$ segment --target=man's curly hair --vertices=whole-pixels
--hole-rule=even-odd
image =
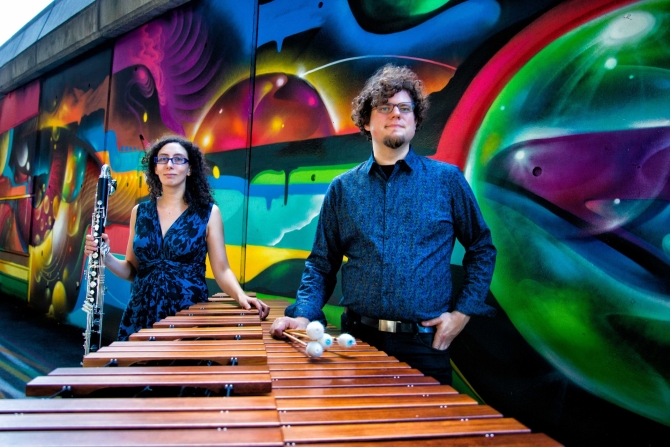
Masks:
[[[400,67],[392,64],[387,64],[374,73],[367,81],[362,91],[352,102],[353,109],[352,114],[352,119],[363,135],[370,141],[372,134],[363,127],[369,123],[372,109],[379,105],[387,103],[389,99],[402,90],[407,91],[415,104],[414,114],[418,131],[430,104],[423,90],[423,83],[414,72],[405,66]]]
[[[188,164],[190,168],[190,175],[186,177],[186,185],[184,199],[187,205],[199,208],[205,207],[214,202],[212,193],[212,189],[207,179],[210,170],[200,149],[196,144],[182,137],[173,135],[169,135],[161,138],[151,145],[142,160],[147,185],[148,185],[151,199],[155,200],[162,195],[162,184],[158,176],[155,172],[156,164],[154,160],[161,148],[167,144],[172,143],[178,143],[187,151]]]

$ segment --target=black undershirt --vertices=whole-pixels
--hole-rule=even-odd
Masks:
[[[395,163],[394,165],[379,165],[382,170],[386,176],[387,180],[391,175],[395,167]]]

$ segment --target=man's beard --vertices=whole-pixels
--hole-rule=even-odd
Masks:
[[[400,147],[405,143],[405,139],[404,136],[386,136],[383,140],[383,144],[391,149],[396,149]]]

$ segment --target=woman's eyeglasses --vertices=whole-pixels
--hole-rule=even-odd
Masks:
[[[188,163],[188,159],[183,156],[177,155],[173,156],[175,157],[159,156],[154,157],[154,162],[158,164],[166,164],[170,161],[171,161],[176,165],[182,165]]]

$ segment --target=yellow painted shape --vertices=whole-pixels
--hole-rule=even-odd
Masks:
[[[304,250],[280,248],[262,246],[246,245],[246,263],[245,282],[248,282],[273,265],[285,260],[294,259],[306,260],[311,251]],[[229,263],[239,282],[240,279],[240,272],[237,266],[241,266],[242,252],[242,247],[234,245],[226,245],[226,251]],[[209,260],[207,256],[206,265],[206,277],[210,279],[214,279]],[[347,257],[343,257],[343,262],[348,262]]]
[[[29,376],[20,371],[9,364],[3,361],[0,361],[0,369],[2,369],[6,371],[11,375],[15,377],[24,382],[29,382],[33,378]]]
[[[28,281],[28,303],[32,295],[32,286],[33,282],[38,283],[42,281],[41,274],[42,268],[50,263],[50,259],[52,255],[53,239],[53,232],[49,231],[46,235],[45,239],[36,246],[29,245],[30,263],[30,269],[29,278],[33,278],[34,281]],[[64,203],[60,208],[67,207]],[[67,210],[62,211],[67,213]]]
[[[0,272],[7,275],[27,282],[29,277],[29,268],[21,265],[6,261],[0,260]]]
[[[57,281],[53,287],[52,297],[51,304],[54,310],[54,313],[59,316],[64,316],[67,312],[67,293],[64,285],[61,281]]]
[[[247,261],[245,277],[245,281],[248,282],[259,274],[273,265],[279,262],[290,259],[306,259],[310,252],[303,250],[277,248],[261,246],[246,245],[246,257]],[[240,280],[240,271],[242,255],[242,247],[234,245],[226,245],[226,251],[229,263],[238,280]],[[209,260],[207,257],[206,270],[206,277],[210,279],[214,279]]]
[[[0,135],[0,173],[3,173],[5,168],[9,153],[9,138],[10,134],[9,131]]]
[[[20,195],[8,196],[0,197],[0,201],[16,200],[17,199],[31,198],[33,196],[30,194],[24,194]]]
[[[259,274],[273,265],[285,260],[294,259],[306,259],[311,252],[304,250],[277,248],[262,246],[247,245],[246,260],[246,270],[245,279],[247,282],[251,280]]]
[[[226,244],[226,252],[229,264],[232,270],[239,281],[241,280],[241,271],[240,273],[242,254],[242,247],[234,245]],[[214,279],[213,273],[209,259],[209,256],[207,256],[206,261],[206,277],[210,279]]]
[[[43,372],[43,374],[48,374],[52,369],[51,367],[47,367],[24,356],[17,352],[11,351],[3,347],[0,347],[0,352],[5,353],[7,356],[11,356],[16,358],[22,362],[39,371]]]

